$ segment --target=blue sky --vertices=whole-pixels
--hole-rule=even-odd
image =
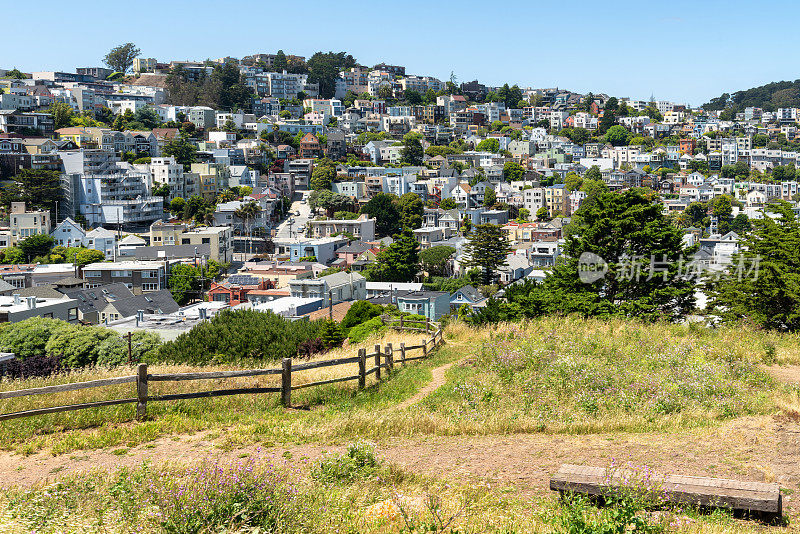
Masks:
[[[309,57],[314,51],[345,50],[366,66],[383,61],[407,66],[407,72],[448,79],[452,70],[460,82],[476,79],[491,86],[506,82],[535,87],[561,87],[581,92],[592,91],[640,99],[651,97],[698,105],[725,91],[732,92],[772,81],[800,79],[800,56],[794,53],[800,41],[796,24],[800,3],[784,0],[756,3],[733,0],[675,0],[668,2],[636,1],[506,2],[427,0],[357,2],[305,0],[301,2],[176,0],[121,2],[37,0],[34,4],[13,1],[4,6],[4,37],[0,55],[0,68],[18,67],[22,70],[73,70],[77,66],[98,66],[109,48],[128,41],[138,44],[144,56],[159,59],[203,59],[282,50]]]

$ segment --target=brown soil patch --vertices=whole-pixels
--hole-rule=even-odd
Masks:
[[[800,366],[796,365],[783,366],[777,365],[767,366],[765,365],[761,368],[778,381],[795,384],[800,384]]]

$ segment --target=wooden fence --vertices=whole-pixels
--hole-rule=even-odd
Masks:
[[[150,374],[146,363],[139,364],[135,375],[12,391],[0,392],[0,400],[33,395],[42,395],[130,383],[135,383],[135,396],[125,398],[34,409],[17,412],[0,414],[0,421],[45,414],[124,404],[136,404],[136,418],[142,420],[146,415],[148,402],[154,402],[247,394],[280,393],[282,404],[286,407],[291,407],[291,392],[295,390],[341,382],[357,380],[359,389],[366,387],[366,377],[374,373],[377,380],[381,380],[383,369],[389,376],[397,363],[404,366],[408,362],[427,358],[432,350],[443,343],[442,329],[438,324],[428,321],[384,318],[384,322],[390,327],[405,331],[425,332],[426,336],[419,345],[406,345],[402,342],[396,350],[390,343],[382,347],[376,344],[373,352],[367,353],[367,349],[359,349],[357,356],[296,364],[289,358],[282,359],[282,368],[164,374]],[[148,387],[150,382],[194,381],[259,376],[264,375],[281,375],[281,387],[258,387],[212,390],[178,394],[148,395]],[[358,373],[354,375],[308,383],[293,385],[292,374],[307,370],[358,363]],[[408,356],[410,351],[422,351],[418,356]],[[373,367],[366,367],[374,361]]]

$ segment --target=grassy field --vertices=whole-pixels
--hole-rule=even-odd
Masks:
[[[458,482],[416,475],[393,466],[375,455],[369,443],[353,443],[344,454],[330,454],[312,464],[293,463],[256,453],[231,462],[207,461],[190,466],[163,465],[156,468],[146,465],[113,473],[97,472],[79,477],[66,477],[57,482],[25,491],[8,491],[0,495],[0,530],[5,533],[81,533],[88,532],[149,533],[164,532],[194,534],[202,532],[409,533],[443,532],[466,533],[606,533],[627,532],[746,533],[766,528],[740,521],[723,512],[702,515],[691,509],[664,507],[658,501],[627,496],[610,508],[597,508],[581,498],[561,503],[553,499],[521,499],[513,488]]]
[[[157,439],[201,431],[213,433],[216,448],[235,452],[259,444],[272,451],[280,445],[303,444],[335,447],[363,438],[381,445],[395,440],[476,439],[492,435],[601,436],[642,433],[666,441],[695,431],[700,441],[714,429],[741,419],[761,424],[775,414],[793,422],[800,418],[800,388],[777,381],[764,371],[764,365],[800,365],[800,336],[733,328],[707,329],[692,326],[560,318],[477,329],[458,323],[447,327],[444,346],[427,360],[397,370],[389,379],[358,392],[353,382],[295,391],[293,401],[300,409],[283,410],[276,394],[152,403],[147,422],[133,422],[133,406],[113,407],[9,421],[0,424],[0,449],[25,454],[48,450],[55,454],[144,445]],[[233,464],[218,472],[206,465],[187,467],[178,463],[129,468],[122,473],[100,471],[84,477],[65,476],[56,483],[23,490],[10,489],[0,494],[0,532],[180,532],[198,509],[217,518],[253,504],[247,491],[278,506],[255,503],[272,511],[262,518],[268,532],[425,532],[450,521],[458,532],[627,532],[603,529],[618,519],[581,501],[561,506],[553,498],[520,494],[515,487],[503,483],[490,486],[446,471],[434,477],[379,461],[363,472],[350,466],[340,472],[360,472],[360,476],[319,476],[320,464],[299,460],[284,465],[283,459],[246,452],[241,459],[248,472]],[[701,516],[686,510],[647,512],[639,506],[634,513],[646,518],[651,532],[755,532],[769,527],[738,521],[722,513]],[[278,377],[185,383],[152,384],[152,394],[277,383]],[[0,391],[130,374],[131,369],[94,370],[58,378],[0,383]],[[89,390],[45,398],[49,405],[131,395],[130,383],[101,391]],[[396,408],[431,380],[433,370],[454,361],[436,390],[409,408]],[[354,374],[355,365],[306,372],[301,380],[312,381]],[[2,412],[40,407],[45,397],[0,401]],[[375,343],[419,343],[420,336],[392,333],[363,343],[370,351]],[[205,491],[224,486],[227,500],[208,508]],[[347,347],[325,355],[324,359],[353,355],[358,347]],[[156,367],[152,373],[189,371],[184,367]],[[585,523],[585,530],[564,530],[579,519]],[[247,487],[229,486],[238,476]]]

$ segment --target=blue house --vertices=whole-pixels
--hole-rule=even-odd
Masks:
[[[400,311],[424,316],[435,321],[450,312],[450,295],[448,292],[426,291],[409,291],[411,292],[401,293],[396,296],[396,305]]]
[[[470,308],[474,308],[476,304],[482,303],[486,300],[473,286],[467,285],[454,292],[450,297],[450,306],[451,310],[457,310],[463,305],[467,304]]]

